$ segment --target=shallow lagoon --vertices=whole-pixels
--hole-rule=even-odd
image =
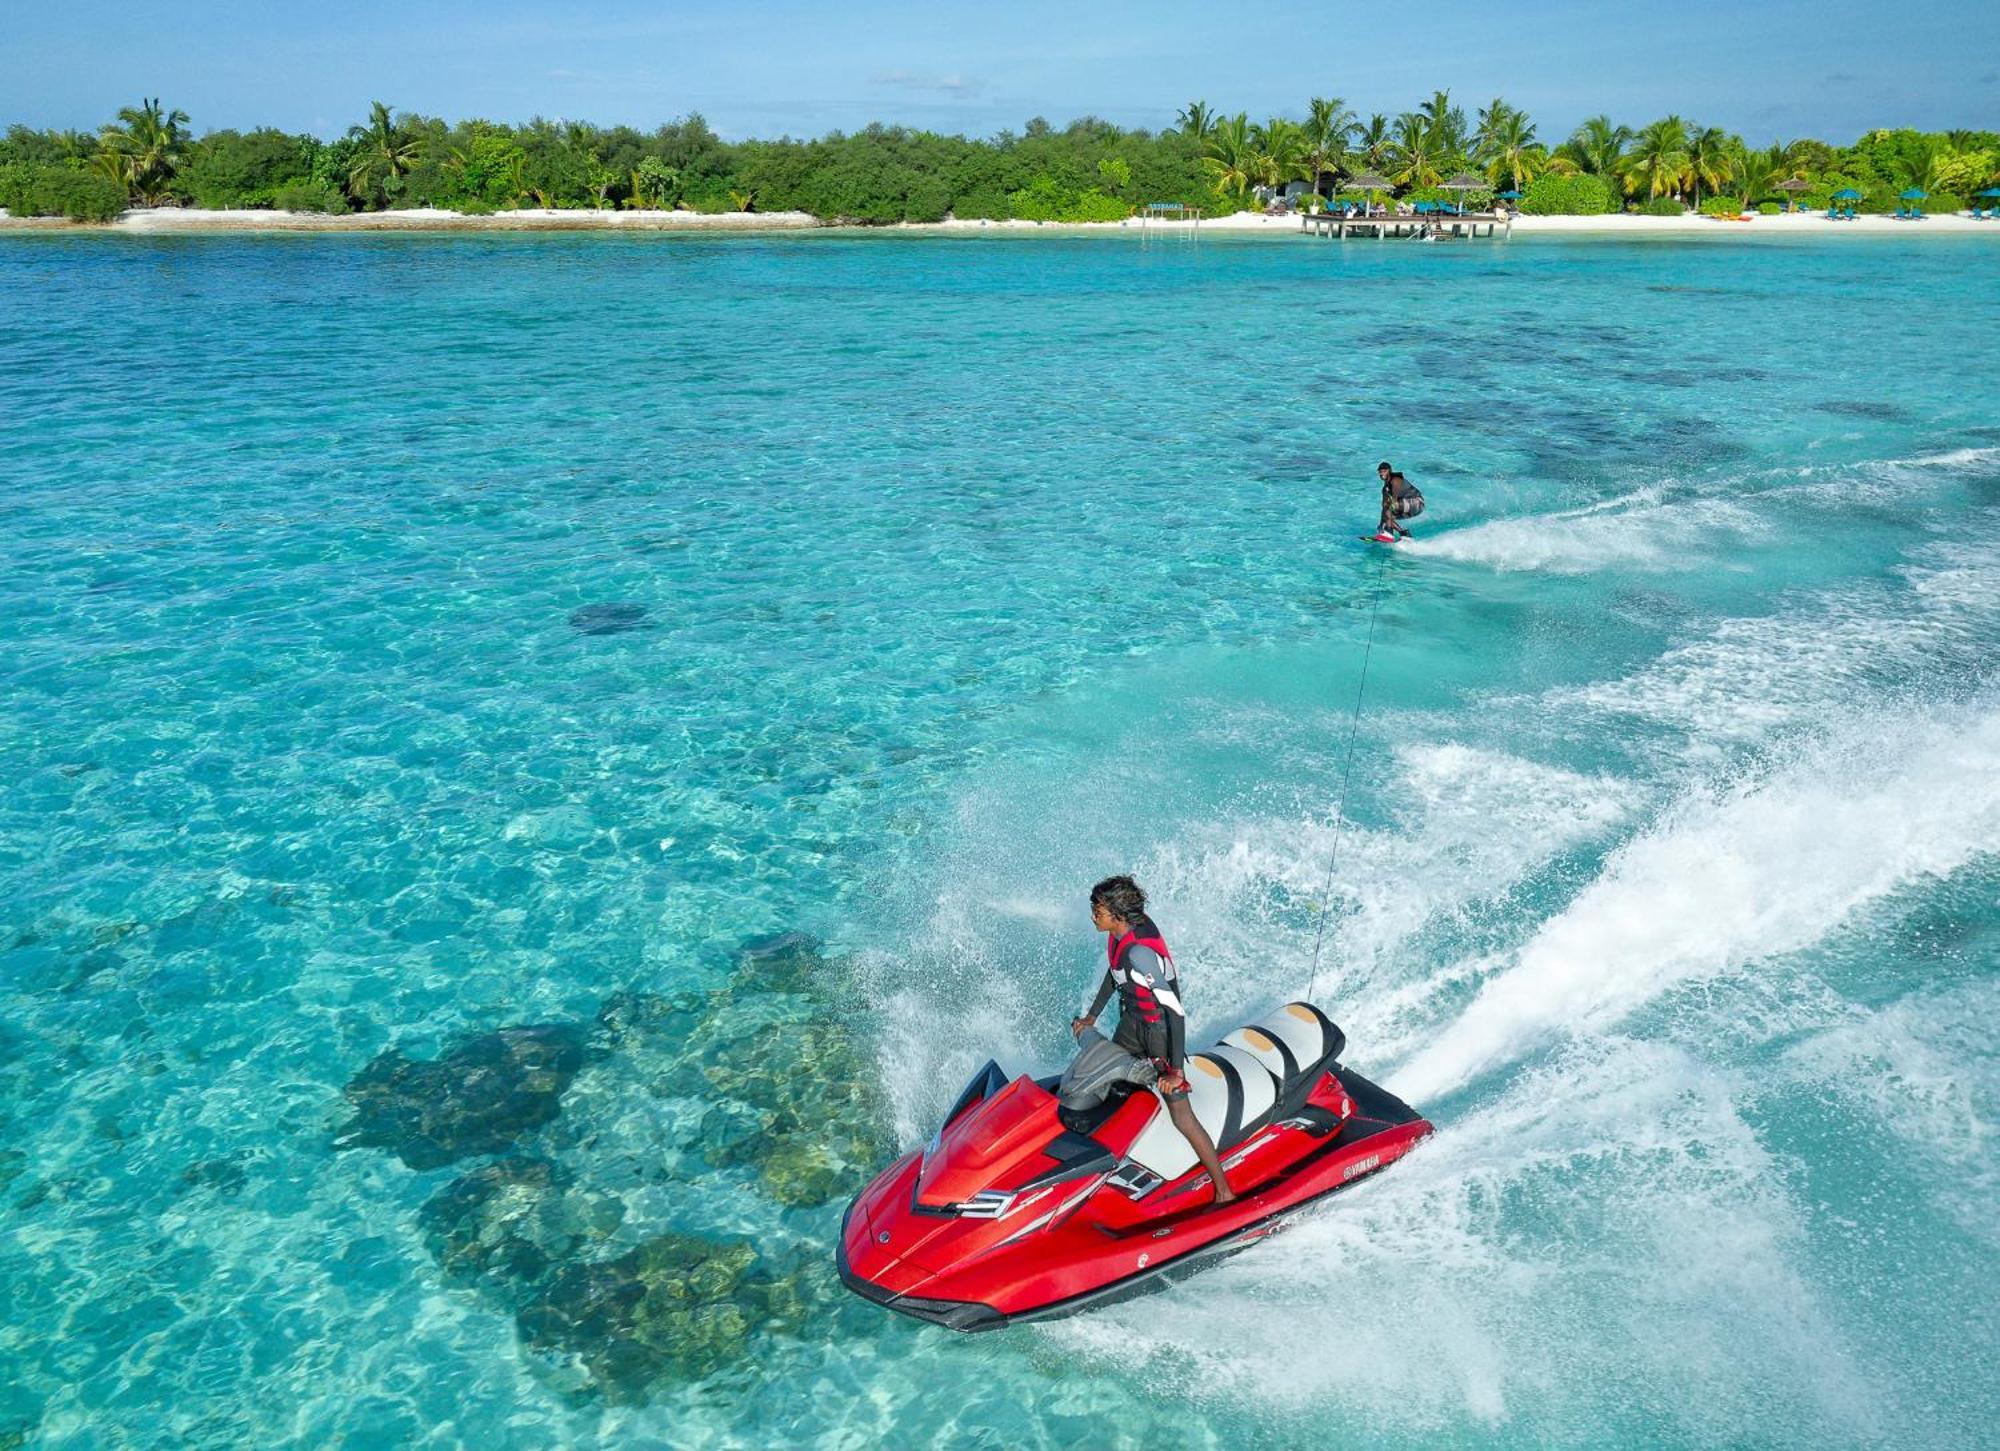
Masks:
[[[1994,1420],[1995,985],[2000,889],[2000,383],[1986,362],[2000,277],[1984,238],[1509,243],[1465,248],[1108,238],[9,238],[0,249],[0,901],[1,1435],[59,1447],[272,1444],[1143,1444],[1976,1444]],[[1430,1110],[1443,1132],[1407,1165],[1180,1292],[1065,1324],[955,1341],[842,1295],[828,1264],[841,1201],[870,1155],[915,1139],[989,1051],[1013,1067],[1052,1065],[1098,960],[1076,897],[1104,870],[1133,867],[1157,894],[1203,1040],[1299,988],[1309,959],[1360,647],[1379,600],[1375,655],[1320,987],[1362,1067]],[[499,1030],[557,1024],[579,1059],[550,1104],[515,1079],[468,1132],[464,1078],[395,1073],[379,1141],[335,1149],[371,1063],[490,1063]],[[1404,465],[1433,501],[1407,554],[1364,547],[1378,456]],[[610,1265],[654,1296],[621,1322],[592,1293]],[[697,1305],[676,1301],[693,1235],[718,1266]]]

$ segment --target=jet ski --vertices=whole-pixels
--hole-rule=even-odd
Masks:
[[[1214,1141],[1237,1201],[1214,1207],[1210,1181],[1155,1090],[1131,1083],[1091,1083],[1089,1046],[1067,1076],[1011,1079],[991,1060],[971,1080],[926,1148],[894,1162],[857,1196],[842,1221],[837,1268],[847,1288],[889,1309],[956,1330],[975,1331],[1057,1316],[1162,1288],[1280,1229],[1302,1210],[1394,1163],[1434,1129],[1401,1100],[1337,1062],[1346,1037],[1321,1009],[1301,1000],[1231,1033],[1184,1065],[1194,1111]]]

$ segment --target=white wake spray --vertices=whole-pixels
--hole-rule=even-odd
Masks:
[[[1858,908],[1920,877],[1949,873],[1979,854],[2000,850],[2000,711],[1988,705],[1912,716],[1860,717],[1768,778],[1717,795],[1693,794],[1651,831],[1615,851],[1599,877],[1523,947],[1513,965],[1486,983],[1464,1014],[1394,1076],[1397,1089],[1421,1102],[1455,1090],[1494,1066],[1526,1055],[1561,1035],[1602,1031],[1674,987],[1808,946],[1836,928]]]

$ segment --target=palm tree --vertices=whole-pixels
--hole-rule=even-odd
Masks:
[[[1627,185],[1635,190],[1642,184],[1646,187],[1649,200],[1657,198],[1663,190],[1676,195],[1687,175],[1689,161],[1687,125],[1678,116],[1669,116],[1648,125],[1636,136],[1631,150],[1624,156],[1624,174]]]
[[[349,137],[365,143],[354,159],[348,178],[349,190],[360,200],[365,200],[389,181],[409,174],[421,154],[421,142],[396,123],[389,107],[380,101],[372,102],[369,122],[349,128]]]
[[[84,133],[69,129],[50,132],[51,139],[68,164],[82,168],[96,151],[97,143],[94,138]]]
[[[1503,181],[1518,191],[1545,168],[1547,159],[1545,150],[1535,144],[1535,127],[1525,113],[1497,98],[1490,107],[1481,112],[1476,140],[1479,158],[1485,162],[1488,179],[1499,189]]]
[[[1614,179],[1622,178],[1625,148],[1636,138],[1630,127],[1612,124],[1608,116],[1601,114],[1584,121],[1553,154],[1583,173]]]
[[[1246,112],[1213,121],[1205,139],[1203,165],[1215,178],[1215,189],[1219,195],[1240,197],[1254,184],[1257,167],[1257,152]]]
[[[1388,165],[1391,149],[1390,123],[1384,114],[1374,113],[1366,124],[1357,128],[1355,146],[1370,169],[1382,170]]]
[[[1316,192],[1321,174],[1339,169],[1346,158],[1349,142],[1357,128],[1356,117],[1340,97],[1311,99],[1304,129],[1306,155]]]
[[[1750,148],[1737,138],[1730,154],[1730,179],[1738,188],[1745,206],[1753,206],[1772,192],[1780,181],[1785,180],[1791,174],[1785,164],[1785,148],[1781,142],[1765,149]]]
[[[1251,130],[1251,140],[1254,152],[1253,173],[1257,183],[1277,189],[1298,177],[1308,166],[1309,148],[1305,130],[1297,123],[1280,118],[1274,118]]]
[[[127,159],[119,153],[106,147],[95,152],[89,159],[86,168],[110,180],[130,189],[131,184]]]
[[[1177,126],[1180,131],[1198,140],[1205,140],[1213,133],[1218,120],[1205,102],[1197,100],[1189,102],[1177,115]]]
[[[1391,179],[1403,186],[1420,188],[1431,185],[1440,179],[1439,156],[1433,148],[1433,127],[1422,112],[1408,112],[1398,116],[1390,146]]]
[[[186,157],[188,137],[184,129],[190,117],[183,110],[165,111],[157,98],[150,98],[139,107],[121,108],[117,123],[105,126],[100,136],[100,146],[115,160],[105,168],[144,204],[155,205],[170,195],[172,182]]]
[[[1693,203],[1696,209],[1700,208],[1702,187],[1706,185],[1713,191],[1731,176],[1733,155],[1732,141],[1736,149],[1742,148],[1742,141],[1715,127],[1702,127],[1694,130],[1686,142],[1686,174],[1694,189]]]
[[[1427,127],[1430,153],[1442,164],[1449,160],[1462,158],[1467,150],[1466,122],[1464,109],[1451,105],[1448,91],[1438,89],[1420,111]]]

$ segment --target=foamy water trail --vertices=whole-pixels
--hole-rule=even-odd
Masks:
[[[1675,648],[1650,665],[1621,678],[1553,692],[1544,699],[1553,709],[1646,717],[1677,727],[1707,744],[1758,739],[1771,730],[1821,718],[1831,707],[1933,662],[1974,664],[2000,634],[2000,539],[1976,536],[1930,546],[1918,562],[1900,569],[1901,583],[1851,583],[1819,592],[1773,614],[1725,619],[1704,638]]]
[[[1693,557],[1703,557],[1720,544],[1740,543],[1761,526],[1752,509],[1716,498],[1621,509],[1562,512],[1531,518],[1498,520],[1423,538],[1406,545],[1420,555],[1485,564],[1500,570],[1579,574],[1614,568],[1651,571],[1686,567]]]
[[[1500,1098],[1465,1115],[1381,1179],[1339,1196],[1274,1239],[1211,1271],[1165,1315],[1143,1301],[1046,1329],[1063,1348],[1128,1364],[1134,1356],[1164,1359],[1197,1399],[1248,1400],[1288,1413],[1331,1408],[1356,1439],[1441,1432],[1466,1420],[1492,1427],[1529,1415],[1528,1438],[1578,1444],[1611,1437],[1596,1389],[1606,1384],[1655,1388],[1634,1420],[1713,1442],[1775,1401],[1800,1423],[1866,1439],[1883,1411],[1860,1373],[1862,1359],[1798,1270],[1803,1212],[1737,1107],[1735,1082],[1669,1046],[1618,1039],[1577,1048],[1520,1077]],[[1245,1345],[1271,1346],[1274,1335],[1303,1354],[1245,1354]]]
[[[1801,469],[1754,478],[1728,478],[1692,497],[1663,497],[1659,490],[1642,490],[1610,500],[1524,518],[1507,518],[1427,535],[1404,546],[1418,555],[1483,564],[1498,570],[1578,575],[1610,570],[1655,572],[1687,568],[1714,558],[1718,551],[1757,544],[1779,529],[1796,529],[1802,510],[1837,510],[1920,497],[1957,473],[1985,474],[2000,460],[2000,449],[1970,448],[1911,458],[1878,460],[1825,471]]]
[[[1464,1014],[1394,1075],[1398,1090],[1420,1102],[1432,1099],[1561,1035],[1602,1030],[1674,987],[1806,946],[1838,926],[1855,909],[1923,876],[1947,874],[1979,854],[2000,850],[2000,711],[1984,704],[1921,715],[1860,718],[1765,779],[1717,795],[1693,794],[1650,831],[1614,852],[1596,881],[1534,934],[1511,966],[1486,983]]]

